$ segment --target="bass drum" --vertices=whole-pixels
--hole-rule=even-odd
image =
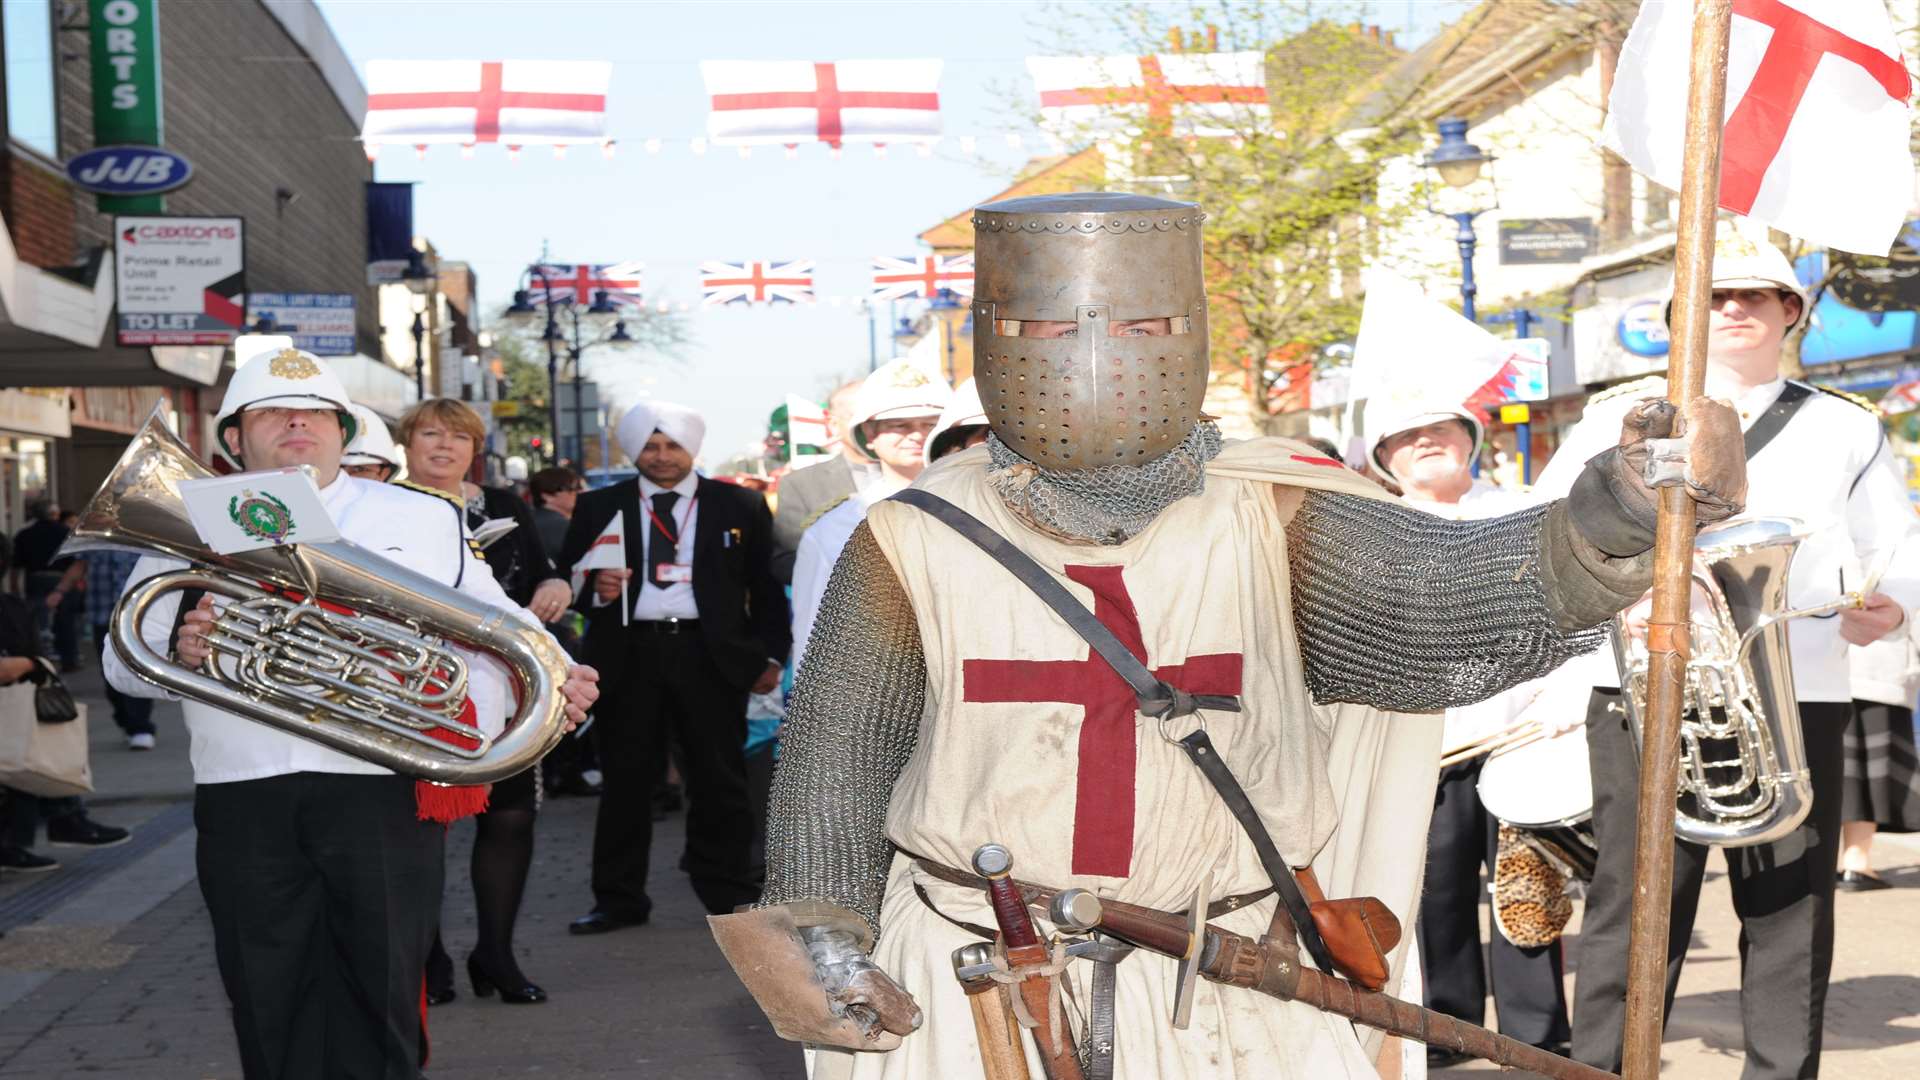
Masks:
[[[1520,831],[1527,842],[1574,879],[1590,882],[1598,854],[1590,822],[1593,803],[1585,726],[1577,726],[1571,730],[1491,753],[1482,766],[1477,791],[1485,809],[1499,821]],[[1523,723],[1531,716],[1549,725],[1563,719],[1567,708],[1585,709],[1587,690],[1582,686],[1576,703],[1572,694],[1545,693],[1517,719]]]

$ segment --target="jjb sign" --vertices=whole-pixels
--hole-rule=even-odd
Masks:
[[[159,0],[88,0],[94,143],[101,148],[158,147],[163,143],[158,6]],[[104,212],[151,213],[163,211],[164,203],[158,194],[99,195],[99,209]]]
[[[67,175],[81,189],[103,195],[155,195],[181,187],[191,179],[194,168],[185,158],[160,148],[147,146],[103,146],[86,151],[68,160],[66,166]]]

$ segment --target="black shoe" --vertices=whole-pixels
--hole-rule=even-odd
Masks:
[[[48,820],[46,832],[49,843],[54,846],[98,848],[116,846],[127,842],[130,837],[130,831],[124,828],[109,826],[98,823],[82,814]]]
[[[458,997],[454,985],[454,976],[451,958],[437,946],[429,955],[425,970],[425,998],[428,1006],[437,1006],[452,1002]]]
[[[502,1004],[533,1004],[547,1002],[548,996],[544,989],[526,979],[524,975],[516,972],[516,978],[507,982],[516,984],[497,982],[480,962],[477,953],[470,953],[465,964],[476,996],[482,998],[490,997],[498,990]]]
[[[576,935],[594,935],[647,924],[648,916],[644,915],[637,918],[628,918],[616,916],[602,911],[594,911],[572,921],[569,925],[569,933]]]
[[[1428,1046],[1427,1051],[1427,1062],[1429,1068],[1446,1068],[1476,1059],[1471,1055],[1439,1047]]]
[[[0,869],[11,870],[28,873],[38,873],[56,870],[60,865],[57,860],[17,847],[0,848]]]
[[[1893,888],[1891,883],[1871,872],[1851,870],[1842,870],[1837,875],[1836,888],[1842,891],[1857,892],[1874,891]]]

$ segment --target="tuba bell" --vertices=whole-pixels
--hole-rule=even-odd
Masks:
[[[1804,534],[1798,520],[1759,517],[1701,529],[1696,541],[1693,580],[1696,592],[1690,629],[1692,645],[1682,697],[1680,772],[1674,833],[1676,838],[1699,844],[1735,847],[1769,843],[1796,829],[1810,809],[1812,793],[1788,647],[1787,621],[1859,606],[1874,585],[1830,603],[1788,611],[1788,568]],[[1643,745],[1643,717],[1647,699],[1648,658],[1644,643],[1628,637],[1624,612],[1614,619],[1612,640],[1622,680],[1622,700],[1637,753]]]
[[[403,774],[444,784],[477,785],[503,779],[534,765],[563,735],[568,657],[546,633],[509,614],[347,541],[289,545],[229,555],[216,554],[199,538],[178,488],[181,481],[214,476],[168,428],[157,407],[85,510],[62,554],[111,547],[182,559],[190,568],[154,576],[131,587],[115,609],[108,638],[130,670],[158,686]],[[159,599],[190,587],[223,598],[209,641],[214,654],[204,668],[189,668],[151,649],[140,629]],[[501,734],[491,737],[461,715],[467,700],[467,662],[458,648],[495,658],[509,674],[517,707]]]

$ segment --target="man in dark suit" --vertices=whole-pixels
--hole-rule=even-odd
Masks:
[[[752,864],[753,829],[744,762],[747,697],[776,687],[789,646],[788,601],[771,571],[772,517],[759,493],[695,475],[692,464],[705,432],[703,419],[686,407],[649,402],[630,409],[618,427],[619,442],[634,460],[640,477],[579,496],[559,562],[568,574],[619,515],[627,555],[625,568],[592,570],[576,604],[589,618],[584,650],[609,672],[596,722],[603,779],[593,850],[594,909],[571,924],[573,934],[596,934],[646,922],[652,905],[645,889],[652,829],[651,794],[664,772],[669,743],[676,745],[688,799],[686,869],[703,904],[716,915],[758,899],[762,869]]]
[[[778,489],[778,508],[774,524],[775,546],[772,571],[782,584],[791,583],[798,547],[806,525],[821,512],[878,477],[880,466],[857,445],[850,424],[854,400],[865,380],[857,380],[838,387],[828,399],[828,433],[841,447],[833,459],[790,470],[781,480]]]

